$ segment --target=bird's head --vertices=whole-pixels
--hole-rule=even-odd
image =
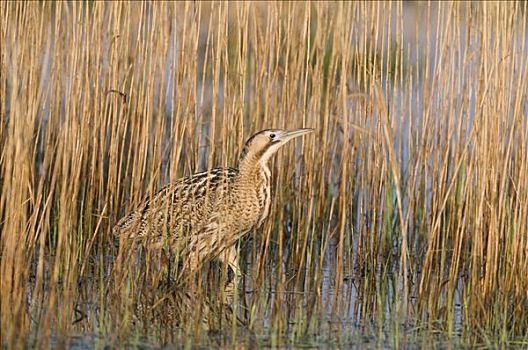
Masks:
[[[240,165],[249,162],[257,162],[264,166],[273,154],[274,154],[291,139],[313,132],[315,129],[307,128],[303,128],[301,129],[290,130],[274,129],[268,129],[260,131],[255,134],[247,140],[240,156]]]

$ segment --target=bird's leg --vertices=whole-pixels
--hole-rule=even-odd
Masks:
[[[232,275],[230,275],[228,270],[228,285],[233,280],[241,276],[241,271],[238,262],[237,250],[236,245],[234,245],[222,252],[218,258],[225,265],[230,268]]]
[[[219,259],[223,264],[228,267],[228,279],[225,286],[224,293],[228,298],[228,302],[232,302],[232,298],[235,294],[237,287],[239,279],[242,275],[238,262],[237,249],[235,244],[220,254]]]
[[[168,250],[167,254],[168,256],[168,260],[167,279],[167,286],[169,286],[170,288],[171,282],[172,270],[172,266],[174,257],[173,252],[171,247],[169,247]]]

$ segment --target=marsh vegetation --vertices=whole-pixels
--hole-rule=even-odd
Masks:
[[[461,345],[528,346],[528,10],[526,2],[341,3],[241,3],[1,2],[0,141],[0,343],[10,347],[72,345],[72,339],[119,346],[203,345],[222,346],[352,346],[358,342],[375,347],[438,342]],[[171,289],[166,259],[140,249],[119,250],[110,229],[145,196],[175,179],[216,166],[233,165],[247,137],[255,131],[271,128],[315,127],[314,135],[284,148],[272,163],[274,197],[269,220],[239,245],[244,273],[233,300],[227,304],[216,271],[225,272],[222,266],[213,266],[187,290]]]

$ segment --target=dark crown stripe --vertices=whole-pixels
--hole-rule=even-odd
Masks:
[[[249,152],[250,149],[254,139],[259,135],[267,132],[272,130],[274,129],[265,129],[251,136],[246,142],[241,152],[239,157],[239,161],[240,161],[244,160]],[[262,156],[267,149],[269,145],[267,145],[267,146],[264,151],[264,152],[260,153],[260,151],[257,158],[258,159]]]

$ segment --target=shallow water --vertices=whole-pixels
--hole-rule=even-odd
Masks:
[[[284,288],[273,273],[273,266],[269,266],[271,279],[255,286],[251,262],[245,265],[245,273],[239,285],[239,295],[234,299],[217,296],[218,290],[210,290],[204,294],[196,293],[192,290],[178,290],[162,281],[157,290],[138,290],[139,295],[127,295],[134,300],[135,305],[127,309],[121,305],[126,292],[117,298],[109,292],[110,274],[102,281],[95,277],[85,278],[79,282],[69,333],[65,332],[51,336],[49,346],[53,348],[89,349],[130,348],[150,349],[161,348],[171,349],[186,348],[300,348],[334,348],[371,349],[400,347],[407,348],[459,348],[462,344],[462,338],[457,334],[449,334],[440,330],[422,329],[414,324],[404,324],[396,320],[391,291],[387,293],[384,309],[380,311],[368,305],[369,300],[358,299],[358,287],[364,283],[363,276],[346,275],[341,289],[337,294],[334,287],[335,271],[335,256],[329,255],[321,272],[322,278],[318,287],[310,290]],[[283,278],[289,280],[300,276],[305,278],[309,271],[288,271]],[[39,303],[28,296],[31,311],[35,312],[33,319],[39,319]],[[38,333],[38,324],[33,324],[33,346],[43,339]],[[118,325],[126,318],[131,318],[126,331],[122,333]],[[111,273],[111,266],[105,269]]]
[[[463,343],[459,337],[435,332],[418,332],[410,330],[399,336],[367,327],[342,323],[333,327],[341,329],[334,334],[314,334],[296,338],[286,336],[281,339],[277,339],[240,327],[234,331],[230,330],[218,331],[209,331],[191,342],[182,334],[177,335],[175,340],[166,342],[158,341],[141,336],[128,340],[116,340],[109,336],[99,335],[92,333],[77,333],[51,337],[50,348],[89,349],[132,348],[147,349],[211,348],[253,348],[328,349],[342,348],[351,349],[380,349],[401,347],[407,349],[444,349],[465,347]]]

